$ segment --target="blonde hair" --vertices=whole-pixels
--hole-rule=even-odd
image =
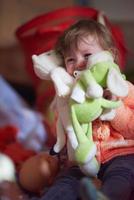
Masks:
[[[55,49],[58,54],[64,59],[64,57],[65,53],[70,51],[73,48],[78,48],[78,43],[79,39],[89,35],[94,36],[98,39],[98,41],[103,49],[106,50],[110,51],[113,55],[115,59],[115,62],[118,62],[118,52],[115,46],[114,41],[112,35],[109,30],[105,26],[94,20],[90,19],[83,19],[85,20],[80,20],[68,28],[61,36],[58,40],[55,46]]]

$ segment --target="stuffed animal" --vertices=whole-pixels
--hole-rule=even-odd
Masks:
[[[111,91],[110,92],[119,97],[127,96],[128,90],[128,86],[125,80],[123,79],[118,67],[114,62],[111,54],[107,51],[103,51],[99,53],[90,56],[87,66],[90,66],[79,75],[79,77],[74,86],[70,97],[74,100],[71,106],[71,111],[73,127],[78,138],[78,134],[82,136],[81,142],[78,146],[75,151],[75,157],[78,162],[84,162],[87,158],[89,154],[90,150],[91,144],[89,146],[89,141],[90,140],[83,142],[85,133],[92,142],[92,121],[100,117],[101,120],[112,120],[115,116],[115,109],[121,105],[120,101],[115,102],[106,100],[102,97],[103,91],[102,87],[107,88]],[[79,124],[84,124],[87,128],[86,132],[82,131],[81,125]]]
[[[59,162],[58,158],[50,155],[46,152],[40,152],[40,153],[28,159],[23,163],[19,172],[19,181],[22,187],[28,191],[36,193],[39,193],[43,191],[46,187],[50,186],[53,182],[55,177],[59,170]]]
[[[97,99],[86,99],[83,104],[79,104],[74,101],[70,100],[71,89],[72,89],[74,82],[73,78],[66,72],[64,68],[60,67],[59,61],[56,61],[56,56],[54,51],[51,51],[44,54],[37,56],[35,55],[32,57],[34,65],[35,73],[41,78],[46,79],[51,78],[54,84],[56,91],[56,96],[55,101],[59,116],[57,122],[57,142],[54,147],[54,151],[58,153],[64,146],[66,142],[66,138],[64,132],[66,130],[68,140],[70,144],[69,151],[70,157],[74,157],[77,162],[84,173],[89,174],[95,175],[98,171],[99,165],[95,157],[96,151],[96,146],[93,141],[92,136],[92,130],[90,122],[98,117],[103,111],[103,107],[108,108],[115,108],[119,106],[121,102],[115,102],[107,100],[102,97]],[[70,154],[74,153],[74,156]],[[52,62],[55,60],[55,63]]]
[[[34,70],[37,76],[42,79],[47,80],[51,80],[53,81],[57,96],[67,96],[70,92],[70,87],[73,83],[73,78],[67,73],[66,72],[61,66],[62,65],[62,61],[58,55],[52,50],[51,50],[47,52],[39,55],[40,56],[34,55],[33,54],[32,58],[34,66]]]
[[[71,97],[74,101],[72,101],[71,106],[71,110],[72,122],[75,133],[77,138],[81,136],[81,140],[78,146],[75,151],[75,156],[77,161],[83,163],[88,158],[89,154],[93,148],[89,142],[89,140],[92,141],[92,126],[91,122],[100,117],[101,120],[111,120],[115,117],[115,113],[116,113],[114,109],[121,105],[121,101],[108,101],[102,97],[103,92],[103,88],[108,88],[112,94],[117,95],[115,96],[122,97],[127,96],[128,92],[128,87],[127,83],[122,76],[118,67],[114,62],[111,54],[107,51],[102,51],[102,52],[90,56],[87,66],[88,66],[86,70],[82,71],[72,90]],[[84,140],[84,135],[88,136],[88,141]],[[83,131],[82,126],[85,126]]]
[[[54,103],[58,113],[58,117],[56,129],[57,137],[57,141],[55,145],[54,146],[54,152],[59,153],[65,145],[66,143],[66,138],[65,131],[67,134],[67,140],[68,152],[69,160],[77,160],[77,164],[79,164],[81,168],[84,172],[89,171],[86,173],[95,174],[96,174],[96,169],[98,172],[98,164],[94,156],[96,152],[96,145],[94,144],[92,145],[93,141],[92,141],[87,144],[90,148],[90,152],[88,156],[88,160],[87,160],[83,162],[79,161],[74,154],[77,147],[78,146],[81,139],[77,139],[74,129],[72,125],[72,119],[71,119],[69,103],[70,99],[69,94],[71,93],[71,89],[74,82],[74,79],[66,72],[64,68],[60,67],[61,62],[59,62],[59,60],[56,55],[54,51],[49,51],[49,52],[39,55],[40,56],[33,55],[32,59],[33,59],[34,68],[35,72],[40,78],[45,79],[52,79],[56,91],[56,95]],[[90,159],[90,162],[92,159],[92,164],[88,165]],[[88,137],[85,141],[89,141]],[[58,59],[56,62],[56,58]],[[82,142],[84,138],[85,137],[83,137]]]
[[[14,164],[11,158],[10,159],[7,155],[0,153],[0,183],[4,181],[8,181],[15,182],[16,178],[15,177],[16,172]]]

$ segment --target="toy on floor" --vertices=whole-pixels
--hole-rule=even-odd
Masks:
[[[7,200],[5,199],[13,200],[17,200],[21,199],[28,200],[26,196],[21,190],[18,185],[16,181],[16,171],[14,163],[10,157],[4,154],[0,153],[0,199]]]
[[[15,182],[16,178],[15,176],[16,172],[14,164],[12,160],[7,155],[0,153],[0,183],[4,181],[8,181]]]
[[[57,157],[52,156],[45,152],[42,152],[28,159],[23,163],[21,168],[19,172],[19,181],[22,187],[28,191],[36,193],[39,193],[52,184],[57,173],[58,173],[59,167],[59,162]]]

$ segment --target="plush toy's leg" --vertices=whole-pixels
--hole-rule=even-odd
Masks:
[[[74,131],[74,129],[71,125],[66,128],[67,136],[73,149],[75,150],[77,148],[78,144],[77,138]]]
[[[71,145],[70,140],[67,140],[67,151],[68,159],[69,161],[74,162],[75,160],[75,154],[74,156],[75,149],[72,148],[72,143]]]
[[[63,127],[61,123],[60,119],[58,119],[56,129],[57,137],[57,141],[55,145],[54,146],[53,150],[57,153],[59,153],[65,145],[66,141],[66,139]]]
[[[81,126],[84,132],[84,135],[86,135],[88,139],[88,140],[93,141],[92,130],[92,123],[91,122],[87,124],[82,124]]]
[[[92,136],[92,127],[90,122],[89,124],[85,123],[87,124],[82,124],[81,126],[83,130],[85,135],[88,137],[90,138],[88,139],[92,139],[90,137],[91,134]]]
[[[77,119],[73,105],[71,107],[71,112],[72,122],[74,129],[78,142],[78,146],[75,151],[75,153],[76,161],[81,164],[83,164],[88,161],[92,159],[95,156],[96,152],[96,146],[93,141],[94,140],[89,140],[89,139],[84,133],[84,132]]]
[[[92,159],[87,162],[83,163],[85,164],[80,164],[79,166],[82,172],[88,176],[90,175],[91,176],[96,176],[99,170],[100,166],[98,162],[94,156]],[[93,141],[92,132],[92,123],[88,123],[90,124],[83,124],[82,127],[87,137],[90,141]]]
[[[94,178],[97,174],[100,168],[100,164],[98,162],[95,157],[93,158],[89,161],[83,164],[79,164],[79,166],[81,170],[84,174],[88,176],[93,176]]]

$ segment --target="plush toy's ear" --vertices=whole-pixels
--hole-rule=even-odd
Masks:
[[[48,69],[45,67],[44,68],[44,63],[43,59],[44,59],[43,55],[37,56],[38,55],[33,55],[32,57],[34,69],[35,73],[38,77],[42,79],[49,80],[50,78]]]
[[[123,97],[127,96],[128,92],[128,86],[126,80],[124,80],[122,76],[116,69],[113,68],[109,70],[107,80],[107,85],[109,90],[114,94],[119,97]]]
[[[42,79],[49,80],[50,78],[50,72],[57,67],[61,65],[61,60],[58,55],[57,56],[54,50],[52,50],[47,52],[46,52],[37,56],[38,55],[33,55],[32,58],[33,62],[34,70],[37,76]]]

